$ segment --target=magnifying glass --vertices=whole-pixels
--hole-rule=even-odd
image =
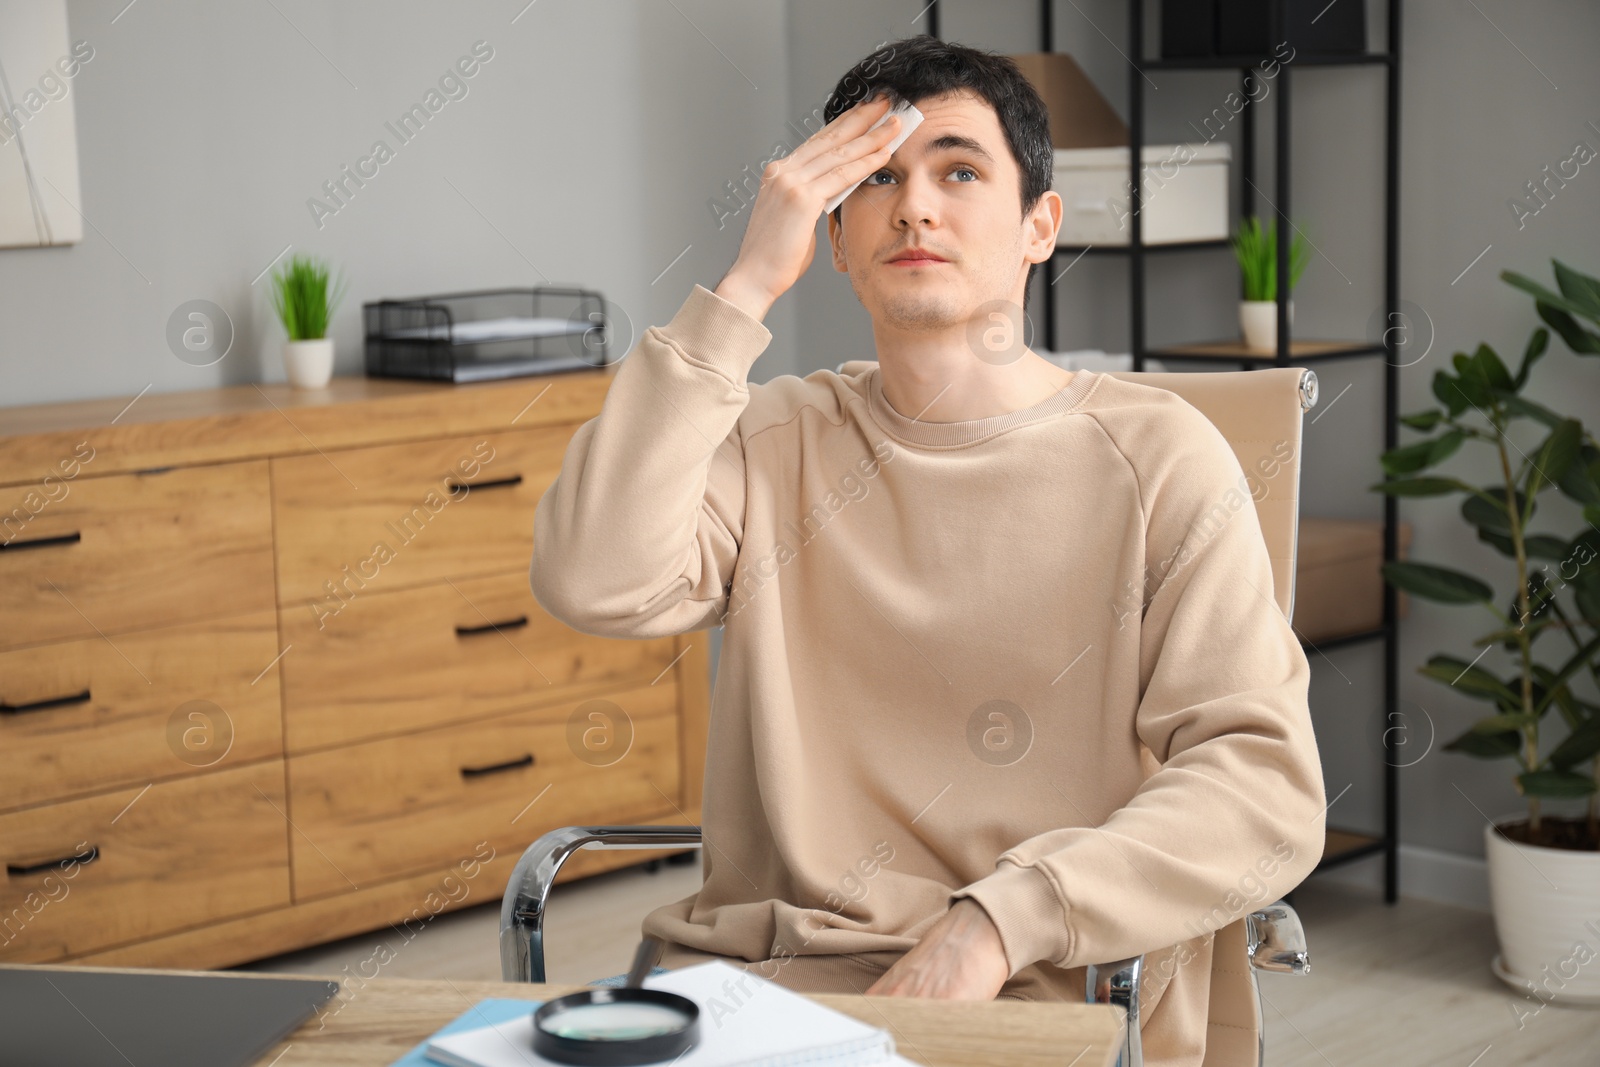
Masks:
[[[548,1001],[534,1012],[534,1052],[561,1063],[615,1067],[660,1063],[672,1060],[698,1043],[698,1006],[686,997],[664,991],[635,988],[585,990]]]
[[[625,984],[622,988],[595,988],[553,999],[540,1006],[533,1014],[533,1050],[542,1057],[562,1063],[608,1067],[662,1063],[676,1058],[699,1043],[699,1006],[687,997],[660,990],[642,988],[639,984],[664,947],[660,941],[648,937],[641,944]]]

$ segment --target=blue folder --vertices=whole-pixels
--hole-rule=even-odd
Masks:
[[[390,1067],[440,1067],[435,1061],[425,1058],[425,1048],[435,1038],[445,1035],[509,1021],[521,1015],[530,1013],[544,1001],[536,1000],[506,999],[486,999],[479,1002],[409,1051],[405,1056],[393,1063]]]

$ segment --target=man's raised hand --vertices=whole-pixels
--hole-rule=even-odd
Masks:
[[[735,263],[714,291],[761,320],[777,298],[794,285],[812,261],[816,249],[816,223],[827,201],[884,166],[893,153],[889,146],[900,127],[900,115],[893,116],[873,130],[869,127],[890,108],[887,94],[857,104],[802,143],[789,156],[770,162],[762,171],[762,180]]]

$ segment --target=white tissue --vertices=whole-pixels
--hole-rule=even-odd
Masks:
[[[902,103],[888,111],[869,127],[869,132],[886,122],[890,115],[901,115],[900,129],[889,143],[891,153],[899,147],[911,135],[924,119],[923,114],[915,107],[909,103]],[[871,174],[869,174],[837,194],[824,206],[823,215],[829,214],[851,194]]]

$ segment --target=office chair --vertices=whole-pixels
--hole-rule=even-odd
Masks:
[[[1317,402],[1316,374],[1303,368],[1266,368],[1253,371],[1183,372],[1109,372],[1109,376],[1172,391],[1208,417],[1229,442],[1246,474],[1281,441],[1293,449],[1271,480],[1271,488],[1255,505],[1272,566],[1276,604],[1292,620],[1303,414]],[[1309,953],[1302,924],[1292,907],[1281,899],[1215,931],[1205,1064],[1265,1063],[1264,1018],[1256,970],[1302,975],[1309,972]],[[630,849],[701,848],[703,835],[699,826],[632,826],[577,826],[554,829],[529,846],[515,867],[503,898],[499,937],[503,981],[545,982],[543,930],[547,895],[565,859],[581,848]],[[1086,1001],[1122,1006],[1126,1022],[1118,1067],[1143,1067],[1140,1021],[1140,984],[1143,955],[1087,966]],[[866,369],[871,361],[846,361],[837,370]]]

